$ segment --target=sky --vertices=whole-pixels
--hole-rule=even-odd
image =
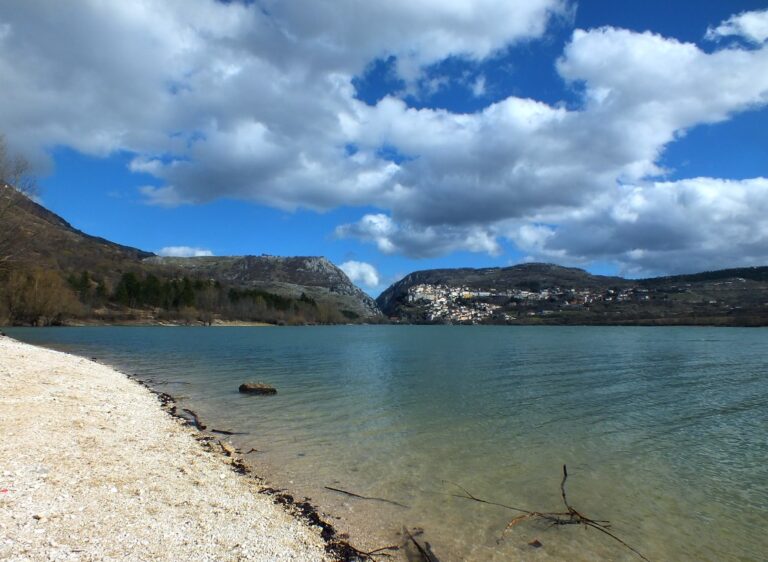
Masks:
[[[357,284],[374,296],[410,271],[446,267],[502,267],[530,261],[552,262],[600,273],[636,277],[768,264],[768,0],[623,0],[419,0],[340,0],[224,2],[212,0],[69,1],[7,0],[0,4],[0,129],[11,149],[29,159],[37,175],[41,202],[84,232],[165,255],[322,255],[343,268]]]

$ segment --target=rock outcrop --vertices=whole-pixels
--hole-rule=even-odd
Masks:
[[[172,273],[214,279],[229,286],[262,289],[271,293],[297,299],[303,294],[317,301],[338,309],[354,320],[380,317],[381,313],[374,300],[351,282],[343,271],[325,258],[312,256],[284,257],[262,255],[258,256],[228,256],[180,258],[155,256],[144,260],[145,264],[162,268]]]

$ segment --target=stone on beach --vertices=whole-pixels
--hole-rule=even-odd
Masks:
[[[273,387],[264,383],[247,382],[240,385],[239,388],[239,392],[249,394],[269,395],[276,394],[277,390]]]

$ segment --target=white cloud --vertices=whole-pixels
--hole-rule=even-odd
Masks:
[[[174,207],[191,202],[182,197],[173,186],[158,187],[152,186],[141,186],[138,191],[144,196],[144,201],[148,204],[163,207]]]
[[[761,11],[754,11],[744,12],[733,16],[723,22],[717,27],[707,29],[706,38],[710,40],[717,40],[723,37],[732,36],[739,36],[753,43],[759,44],[765,42],[768,38],[768,9]]]
[[[475,97],[482,97],[486,95],[486,79],[484,75],[479,75],[471,85],[471,91]]]
[[[355,223],[340,225],[336,230],[336,235],[341,238],[355,238],[374,243],[380,251],[386,254],[401,253],[414,258],[433,257],[456,251],[482,252],[497,256],[501,249],[493,234],[478,226],[421,226],[408,223],[398,224],[385,214],[368,214]]]
[[[19,0],[0,3],[0,76],[14,88],[3,88],[0,110],[0,128],[13,132],[15,146],[31,150],[60,143],[90,154],[103,155],[122,149],[144,154],[184,152],[193,137],[204,144],[211,135],[227,135],[246,124],[263,127],[262,143],[282,154],[270,154],[278,167],[293,166],[301,155],[302,141],[312,138],[316,146],[336,143],[339,120],[352,104],[351,79],[377,58],[397,57],[400,72],[415,80],[422,68],[451,56],[480,60],[513,43],[541,36],[551,19],[568,13],[564,0],[481,0],[471,3],[438,0],[359,3],[355,0],[320,0],[309,2],[283,2],[268,0],[248,5],[207,0],[151,0],[113,4],[78,0],[56,4],[41,0]],[[260,150],[260,146],[248,145],[248,150]]]
[[[368,288],[376,288],[380,286],[381,282],[381,278],[379,273],[375,267],[369,263],[351,260],[343,263],[339,266],[354,284],[361,284]]]
[[[693,178],[674,182],[657,182],[643,186],[627,185],[597,202],[589,210],[571,218],[564,218],[557,227],[548,228],[539,235],[525,237],[514,231],[508,234],[525,251],[540,259],[565,259],[585,263],[596,260],[617,262],[627,273],[644,274],[687,272],[736,266],[764,265],[768,255],[768,179],[728,180],[709,178]]]
[[[386,3],[374,2],[361,3],[356,0],[318,0],[310,2],[288,2],[270,0],[264,4],[276,25],[302,46],[319,51],[313,58],[321,60],[321,64],[358,72],[373,59],[396,56],[398,72],[408,80],[416,79],[421,69],[451,56],[461,56],[476,60],[488,57],[512,43],[541,36],[553,16],[568,16],[570,12],[565,0],[479,0],[469,3],[462,0],[392,0]]]
[[[617,240],[608,237],[595,239],[604,252],[579,252],[575,245],[563,243],[564,231],[574,239],[590,239],[600,221],[588,224],[584,217],[595,216],[595,206],[616,203],[615,217],[636,213],[629,199],[616,200],[617,184],[648,185],[648,180],[665,172],[657,164],[665,146],[698,124],[721,122],[736,113],[764,106],[768,101],[768,47],[756,50],[729,49],[707,54],[695,46],[652,34],[605,28],[575,32],[557,67],[564,78],[583,87],[584,107],[575,111],[556,108],[536,101],[510,97],[474,115],[458,115],[439,110],[409,109],[401,100],[385,99],[363,117],[370,144],[381,137],[415,159],[401,164],[389,189],[376,202],[393,215],[368,215],[356,224],[342,226],[339,233],[375,243],[384,252],[399,252],[416,257],[446,253],[459,249],[488,252],[497,247],[496,237],[502,234],[525,250],[563,263],[610,257],[628,265],[633,260],[649,269],[656,259],[658,268],[677,268],[682,264],[714,262],[713,253],[688,244],[689,260],[668,260],[659,252],[616,253],[610,248]],[[744,263],[768,259],[768,246],[758,257],[729,252],[721,245],[719,263]],[[703,214],[695,221],[685,221],[686,229],[670,227],[682,239],[699,236],[709,223]],[[715,192],[707,212],[715,213],[718,204],[727,205],[729,194]],[[625,251],[643,249],[642,232],[638,228],[636,244]],[[550,225],[571,225],[556,237]],[[723,192],[729,185],[713,180]],[[743,231],[735,221],[733,231]],[[757,220],[753,215],[738,220]]]
[[[170,246],[162,248],[158,251],[158,255],[166,257],[197,257],[214,256],[213,252],[207,249],[185,246]]]

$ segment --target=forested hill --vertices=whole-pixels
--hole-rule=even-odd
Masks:
[[[380,309],[393,320],[403,322],[428,323],[561,324],[711,325],[754,326],[768,325],[768,267],[751,267],[636,280],[594,275],[580,269],[560,267],[556,265],[531,263],[504,268],[427,270],[412,273],[387,289],[376,299]]]
[[[351,282],[344,272],[323,257],[304,257],[249,256],[204,258],[167,258],[89,235],[75,228],[62,218],[10,188],[2,186],[0,190],[0,323],[36,324],[93,322],[100,323],[211,323],[215,321],[244,321],[278,323],[340,323],[378,320],[381,316],[374,301]]]

